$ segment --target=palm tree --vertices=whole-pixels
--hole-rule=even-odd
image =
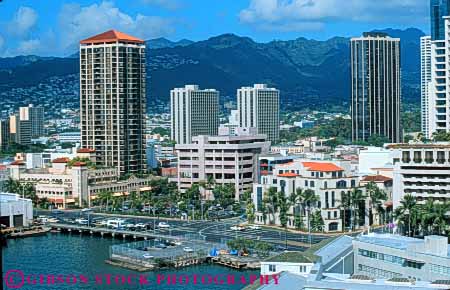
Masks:
[[[361,204],[366,198],[361,189],[355,188],[350,192],[349,200],[350,204],[351,216],[351,226],[352,230],[355,230],[355,220],[359,221],[360,215],[359,213],[361,208]]]
[[[302,206],[302,209],[305,209],[307,214],[307,227],[309,234],[309,240],[311,244],[311,237],[310,233],[311,229],[310,216],[311,208],[315,207],[317,202],[321,199],[316,195],[314,191],[310,189],[306,189],[306,190],[301,192],[299,196],[299,199]]]
[[[370,219],[373,223],[374,219],[375,221],[374,216],[377,216],[377,221],[379,225],[381,220],[380,216],[383,211],[384,211],[383,206],[384,202],[387,201],[387,194],[377,186],[374,182],[371,182],[366,185],[366,193],[369,198],[369,211]]]
[[[21,186],[19,181],[15,180],[10,177],[6,182],[6,191],[11,193],[15,193],[19,194]]]
[[[442,203],[439,203],[435,205],[434,209],[434,217],[432,222],[433,228],[433,233],[435,233],[439,235],[445,235],[448,225],[448,217],[449,219],[448,213],[450,209],[450,203],[446,202]]]
[[[47,199],[49,198],[44,197],[40,199],[39,200],[38,204],[40,208],[44,209],[48,209],[51,204],[53,204]]]
[[[412,217],[417,215],[417,203],[415,197],[409,194],[406,194],[400,202],[400,206],[395,209],[394,215],[397,219],[398,221],[404,225],[407,223],[408,225],[408,236],[412,236],[411,227],[411,221]]]
[[[290,207],[292,207],[292,212],[294,216],[294,221],[295,227],[300,228],[301,228],[302,223],[301,218],[301,213],[299,209],[298,210],[299,197],[302,190],[301,188],[297,188],[297,190],[296,191],[291,193],[288,198],[289,206]]]
[[[108,211],[109,206],[109,202],[112,201],[113,195],[111,191],[101,191],[97,196],[98,201],[99,200],[101,208],[105,202],[105,211]]]
[[[346,225],[346,213],[351,207],[351,201],[350,192],[347,192],[349,193],[343,191],[342,193],[341,191],[341,198],[339,206],[342,212],[341,217],[342,215],[342,230],[345,231]]]
[[[433,222],[436,215],[436,210],[435,203],[433,199],[428,199],[425,203],[425,204],[421,206],[420,211],[421,227],[424,234],[429,234],[433,232]]]
[[[268,191],[267,198],[268,203],[267,204],[269,210],[269,214],[270,212],[272,216],[272,220],[269,219],[269,222],[272,223],[275,221],[275,213],[277,212],[278,208],[278,198],[277,189],[274,187],[270,187]]]
[[[279,209],[279,217],[281,226],[285,228],[287,227],[287,221],[288,217],[287,216],[287,212],[289,208],[289,203],[285,196],[286,195],[282,192],[277,192],[277,201]]]
[[[118,208],[122,206],[123,202],[123,197],[121,196],[114,196],[112,199],[112,206],[113,210],[117,210]]]

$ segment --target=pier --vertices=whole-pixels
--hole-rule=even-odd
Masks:
[[[131,231],[120,229],[112,229],[104,227],[92,227],[80,225],[72,224],[50,223],[45,225],[53,230],[65,232],[85,234],[105,236],[109,236],[113,238],[120,238],[124,239],[128,238],[137,239],[144,239],[142,240],[151,239],[172,239],[170,240],[177,239],[175,236],[158,234],[149,232]]]

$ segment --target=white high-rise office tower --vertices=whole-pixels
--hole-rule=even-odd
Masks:
[[[265,134],[272,143],[272,145],[276,144],[279,140],[279,90],[274,88],[268,88],[266,84],[254,84],[254,87],[243,87],[237,90],[237,99],[239,115],[239,127],[256,127],[258,134]]]
[[[367,141],[370,136],[377,135],[383,136],[387,138],[392,142],[397,143],[402,141],[402,137],[400,125],[400,110],[401,96],[400,73],[400,39],[389,37],[386,33],[369,32],[360,37],[351,39],[351,62],[352,96],[351,114],[352,116],[352,141]]]
[[[182,88],[175,88],[170,91],[171,101],[171,138],[179,144],[188,144],[192,142],[192,137],[200,135],[217,135],[219,126],[219,92],[214,89],[205,89],[201,90],[198,85],[187,85]]]
[[[421,58],[421,130],[425,137],[430,138],[429,117],[429,101],[431,77],[431,36],[424,36],[420,38]]]
[[[145,41],[117,31],[112,30],[84,40],[80,42],[80,110],[82,147],[96,150],[97,165],[117,168],[120,174],[141,172],[146,171],[145,132],[146,96],[146,66]]]
[[[25,107],[20,107],[19,111],[20,119],[20,120],[27,121],[31,121],[31,132],[32,138],[36,138],[40,137],[44,135],[44,108],[40,107],[36,107],[31,104],[29,106]]]

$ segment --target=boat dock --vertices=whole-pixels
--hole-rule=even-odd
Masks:
[[[53,230],[57,231],[75,233],[96,235],[105,236],[109,236],[115,238],[120,238],[127,239],[125,238],[141,239],[145,240],[150,239],[175,239],[176,237],[168,235],[164,235],[147,232],[131,231],[120,229],[112,229],[104,227],[90,227],[88,226],[69,224],[53,223],[49,223],[45,225],[49,227]]]
[[[35,227],[31,228],[27,228],[3,230],[2,233],[9,239],[18,239],[30,237],[46,235],[52,229],[49,227]]]

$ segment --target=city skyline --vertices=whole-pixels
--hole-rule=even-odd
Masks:
[[[141,0],[130,3],[121,0],[113,1],[86,0],[74,2],[64,0],[54,5],[45,7],[34,5],[32,0],[4,1],[0,4],[0,13],[3,19],[0,24],[0,56],[11,56],[23,54],[66,56],[75,53],[77,40],[100,33],[113,27],[146,40],[159,37],[165,37],[172,40],[189,39],[194,41],[203,40],[219,34],[230,33],[251,37],[260,42],[266,42],[276,39],[286,40],[301,37],[323,40],[336,36],[354,36],[373,29],[394,28],[403,29],[415,26],[428,34],[430,30],[429,19],[429,4],[422,0],[400,1],[392,1],[374,4],[367,0],[359,1],[348,1],[345,6],[335,0],[331,1],[309,1],[299,0],[287,1],[265,0],[239,1],[216,1],[214,5],[205,5],[203,1],[163,0]]]

